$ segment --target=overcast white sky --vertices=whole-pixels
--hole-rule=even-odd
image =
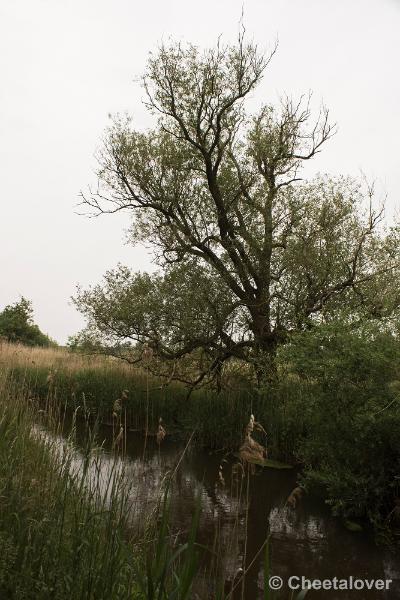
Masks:
[[[69,300],[78,282],[84,286],[98,282],[105,271],[121,262],[141,271],[150,265],[145,251],[124,245],[124,229],[128,224],[128,214],[89,220],[76,214],[79,191],[95,181],[93,156],[107,122],[108,113],[129,110],[138,128],[149,126],[149,120],[140,103],[142,91],[134,81],[144,70],[147,55],[161,40],[169,37],[208,46],[221,34],[226,42],[235,39],[243,4],[247,34],[266,50],[279,38],[279,50],[256,97],[262,102],[274,101],[283,91],[295,96],[312,89],[316,99],[325,101],[340,130],[314,164],[316,170],[357,175],[362,170],[379,181],[388,193],[390,210],[399,205],[400,73],[400,0],[203,0],[199,2],[183,0],[2,0],[0,6],[0,167],[1,171],[0,224],[0,310],[23,295],[33,301],[37,324],[61,343],[84,325]]]

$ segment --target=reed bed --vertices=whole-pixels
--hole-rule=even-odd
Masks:
[[[164,382],[149,375],[144,368],[135,368],[117,359],[98,356],[87,356],[69,352],[65,349],[56,348],[40,349],[4,344],[0,349],[0,364],[10,369],[16,385],[21,386],[30,394],[44,402],[50,393],[61,405],[65,405],[74,410],[83,404],[104,423],[116,426],[116,406],[127,427],[132,430],[144,431],[156,436],[161,415],[170,435],[185,437],[195,429],[193,442],[212,449],[236,449],[242,438],[244,424],[251,412],[255,412],[266,426],[269,446],[276,457],[285,460],[293,459],[294,449],[303,430],[302,407],[299,397],[302,391],[296,381],[294,385],[282,383],[278,390],[270,389],[267,393],[254,389],[244,382],[231,389],[218,393],[208,388],[196,390],[189,396],[187,388],[175,382],[165,386]]]
[[[169,523],[170,488],[174,473],[160,487],[156,505],[139,507],[141,527],[135,527],[133,517],[138,508],[134,491],[134,483],[127,474],[119,450],[115,447],[114,459],[108,458],[104,469],[102,449],[96,445],[96,426],[92,429],[88,419],[86,444],[78,450],[74,443],[76,431],[74,418],[68,438],[56,434],[65,429],[63,412],[51,397],[44,411],[23,389],[16,388],[7,370],[0,371],[0,598],[42,600],[115,600],[169,600],[174,597],[180,600],[192,599],[192,586],[198,570],[198,551],[195,545],[200,505],[186,538],[172,536]]]
[[[3,369],[0,373],[0,558],[0,597],[13,599],[28,598],[36,599],[151,600],[189,600],[194,597],[210,600],[211,596],[193,596],[193,586],[198,579],[200,567],[200,549],[196,540],[201,508],[200,501],[188,531],[178,535],[170,529],[170,487],[180,462],[160,488],[158,501],[152,510],[142,505],[141,522],[146,524],[137,530],[132,524],[133,511],[139,509],[135,503],[134,484],[126,475],[123,462],[117,453],[105,471],[101,462],[101,451],[96,445],[96,427],[90,429],[89,420],[86,445],[78,451],[74,443],[76,430],[73,419],[69,437],[65,439],[56,433],[64,428],[63,413],[50,397],[45,411],[22,389],[16,389],[12,378]],[[222,588],[213,595],[213,600],[232,598]],[[159,423],[162,435],[158,441],[162,443],[165,431]]]
[[[219,550],[222,544],[217,531],[213,546],[213,558],[204,577],[201,562],[202,548],[196,543],[200,516],[200,498],[189,530],[178,535],[170,527],[171,504],[169,490],[181,462],[160,487],[156,506],[138,506],[134,491],[134,482],[127,477],[123,460],[124,444],[117,444],[120,429],[116,429],[113,447],[115,461],[110,461],[106,472],[102,466],[102,451],[97,445],[96,429],[98,424],[87,392],[76,393],[82,404],[72,406],[74,415],[78,413],[84,416],[88,433],[85,445],[78,451],[75,443],[76,429],[73,415],[69,436],[65,439],[65,415],[68,411],[68,402],[61,402],[60,381],[50,359],[62,357],[65,353],[53,350],[41,357],[41,363],[30,367],[25,360],[32,353],[21,351],[19,364],[14,364],[12,369],[2,366],[0,372],[0,597],[15,599],[71,599],[188,600],[195,598],[203,600],[245,600],[243,575],[246,571],[246,551],[243,566],[228,584],[221,569]],[[238,482],[233,476],[229,485],[238,486],[238,504],[248,506],[250,468],[244,462]],[[91,374],[90,385],[104,383],[103,369],[63,369],[59,366],[60,372],[69,386],[71,375]],[[210,407],[196,400],[195,395],[190,399],[194,422],[205,417]],[[214,578],[213,588],[208,585],[206,596],[193,589],[201,577],[204,582]],[[165,436],[165,421],[158,418],[156,425],[157,443],[162,444]],[[143,526],[139,530],[132,526],[131,515],[139,510]],[[131,397],[130,390],[120,393],[119,419],[125,402]],[[122,376],[132,376],[123,369],[115,377],[120,385]],[[213,416],[216,436],[218,419],[222,416],[217,410]],[[36,393],[43,384],[43,396],[33,392],[35,381]],[[220,484],[225,485],[221,462]],[[186,447],[196,438],[193,430]],[[243,437],[242,425],[249,419],[236,426]],[[187,412],[181,422],[189,424]],[[6,356],[14,356],[8,347]],[[231,413],[225,403],[226,416]],[[157,414],[150,402],[152,415]],[[235,519],[239,527],[239,511]]]
[[[6,372],[0,373],[0,477],[1,499],[0,540],[0,598],[61,598],[139,598],[134,575],[138,559],[132,552],[132,546],[126,534],[126,518],[129,513],[128,495],[122,473],[112,468],[102,486],[107,488],[107,494],[100,493],[100,480],[86,478],[89,461],[95,459],[89,448],[81,469],[72,470],[74,455],[70,447],[60,448],[53,438],[41,436],[36,428],[43,413],[23,391],[14,388]]]

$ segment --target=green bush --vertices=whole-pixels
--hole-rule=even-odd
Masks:
[[[294,338],[282,353],[281,359],[298,379],[298,389],[307,387],[307,396],[300,400],[304,422],[304,432],[297,444],[297,455],[304,464],[303,482],[311,490],[316,490],[323,494],[335,513],[346,518],[366,518],[377,527],[385,528],[393,523],[400,496],[400,369],[400,345],[398,337],[391,327],[375,323],[369,323],[358,329],[336,323],[317,328]]]

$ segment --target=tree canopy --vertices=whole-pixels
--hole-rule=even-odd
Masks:
[[[398,281],[399,253],[398,226],[384,227],[382,205],[376,206],[373,189],[352,178],[322,175],[303,180],[301,167],[316,156],[335,131],[324,106],[313,120],[308,96],[295,101],[286,96],[278,107],[266,104],[250,115],[245,104],[261,80],[275,50],[267,57],[241,36],[235,46],[220,45],[203,52],[194,46],[178,44],[162,45],[157,53],[150,56],[143,80],[147,108],[157,118],[154,128],[148,131],[136,130],[130,118],[116,117],[107,132],[99,156],[98,189],[83,197],[83,202],[93,215],[126,211],[131,215],[130,242],[152,246],[158,270],[155,274],[138,273],[121,266],[107,273],[103,283],[77,294],[75,301],[80,311],[88,317],[90,335],[111,350],[128,341],[149,346],[155,359],[190,362],[192,384],[218,376],[224,363],[231,357],[250,364],[257,373],[273,373],[276,348],[291,335],[346,312],[348,319],[383,318],[399,306],[399,295],[393,282]]]
[[[11,305],[7,305],[0,314],[0,336],[10,342],[21,343],[30,346],[44,346],[55,345],[55,342],[49,338],[46,334],[42,333],[38,326],[33,322],[33,310],[31,302],[22,296],[20,300]]]

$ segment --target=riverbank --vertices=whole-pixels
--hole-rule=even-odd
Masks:
[[[96,480],[87,481],[85,468],[73,471],[73,451],[66,444],[61,452],[54,439],[40,436],[35,428],[41,417],[38,407],[20,390],[11,387],[11,381],[3,371],[0,375],[0,487],[1,491],[0,546],[0,598],[60,599],[105,598],[140,598],[135,580],[139,558],[132,553],[132,544],[126,536],[127,495],[121,487],[122,481],[119,473],[110,471],[107,483],[111,491],[107,503],[98,492]]]
[[[177,446],[171,459],[166,462],[158,474],[155,465],[161,461],[160,446],[153,440],[137,438],[140,447],[133,462],[126,453],[133,438],[120,443],[118,433],[97,424],[93,427],[89,414],[82,410],[72,415],[61,410],[54,395],[48,395],[46,408],[22,388],[15,388],[15,381],[5,369],[0,372],[0,597],[9,599],[54,600],[169,600],[174,597],[185,600],[197,597],[203,600],[236,600],[241,599],[239,582],[228,563],[221,572],[217,564],[223,559],[222,539],[215,526],[215,536],[202,540],[201,547],[197,543],[200,518],[204,508],[197,494],[192,496],[192,509],[183,529],[173,520],[179,509],[175,490],[186,475],[181,469],[187,450],[183,445]],[[200,551],[207,556],[207,564],[199,565]],[[228,580],[231,593],[225,588],[224,572],[233,578]]]
[[[34,434],[23,444],[14,444],[19,460],[15,459],[13,450],[0,454],[1,462],[13,460],[13,476],[21,485],[10,503],[10,509],[1,513],[0,528],[11,539],[14,535],[27,545],[25,561],[17,570],[7,551],[5,571],[8,587],[0,587],[0,597],[43,599],[58,598],[129,599],[154,600],[155,596],[146,587],[150,578],[156,590],[164,568],[174,555],[178,555],[175,577],[187,574],[189,587],[187,599],[216,600],[260,600],[265,597],[265,541],[269,548],[269,571],[286,582],[289,576],[304,576],[310,579],[362,577],[367,571],[371,578],[392,579],[391,593],[399,591],[400,578],[395,557],[375,545],[372,536],[365,532],[348,532],[341,520],[332,518],[327,507],[318,499],[306,496],[298,499],[297,506],[287,501],[296,483],[296,470],[261,469],[244,471],[236,459],[193,446],[167,438],[159,445],[153,437],[145,441],[141,434],[128,432],[124,444],[116,449],[115,434],[110,427],[99,425],[93,432],[84,418],[74,420],[73,414],[58,421],[55,411],[48,425],[44,413],[29,409],[28,422],[35,416]],[[166,511],[156,512],[163,484],[175,472]],[[195,538],[190,560],[179,564],[184,555],[184,545]],[[364,600],[363,592],[340,592],[344,600]],[[114,560],[117,551],[121,570],[110,568],[107,561]],[[120,572],[132,575],[132,585],[124,585]],[[35,479],[39,495],[32,494],[29,477]],[[17,535],[9,514],[11,506],[18,524]],[[36,526],[34,540],[31,531],[33,523],[42,519],[45,525]],[[279,599],[288,600],[290,594],[285,586]],[[140,577],[146,590],[134,588]],[[13,437],[6,433],[7,446],[13,446]],[[34,457],[45,453],[47,458],[40,462]],[[243,585],[237,574],[246,571]],[[102,445],[94,448],[93,435]],[[71,573],[78,578],[67,585]],[[311,592],[309,597],[319,599],[318,592]],[[4,419],[4,404],[0,401],[0,410]],[[155,527],[145,526],[150,517]],[[22,406],[18,420],[24,420]],[[2,489],[9,490],[1,478]],[[16,428],[21,440],[24,433]],[[168,600],[170,589],[162,598]],[[198,549],[203,554],[200,563]],[[92,554],[96,563],[88,560]],[[99,585],[92,587],[97,577]],[[113,535],[114,542],[105,538]]]
[[[396,544],[400,536],[400,436],[399,383],[400,345],[397,337],[386,331],[377,329],[357,333],[336,325],[323,327],[299,337],[286,347],[278,357],[279,377],[275,384],[259,390],[252,388],[244,379],[231,381],[220,394],[210,389],[195,390],[188,398],[186,387],[176,383],[165,386],[144,369],[137,369],[111,358],[83,356],[62,350],[42,350],[8,346],[0,351],[0,361],[10,369],[14,384],[46,407],[51,396],[62,409],[81,410],[106,423],[115,431],[132,430],[156,434],[160,417],[167,434],[185,439],[193,433],[192,444],[224,452],[235,451],[240,446],[251,412],[267,433],[258,440],[267,445],[270,458],[302,466],[299,482],[306,491],[325,500],[334,513],[352,526],[372,526],[383,544]]]

